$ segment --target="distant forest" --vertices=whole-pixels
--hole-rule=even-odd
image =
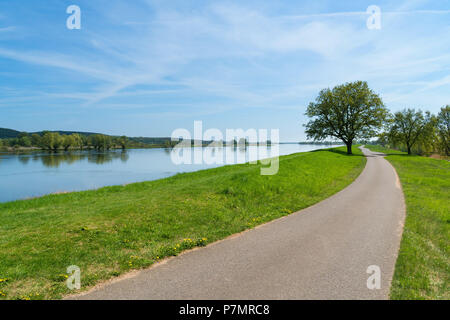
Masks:
[[[138,137],[112,136],[98,133],[70,131],[55,131],[25,132],[4,128],[0,128],[0,148],[15,149],[32,148],[52,150],[87,149],[106,150],[113,149],[167,147],[172,147],[175,143],[168,137]]]
[[[137,137],[115,136],[89,132],[63,131],[43,131],[31,133],[18,131],[4,128],[0,128],[0,149],[5,149],[11,151],[25,149],[41,149],[57,151],[58,150],[105,150],[116,149],[139,148],[171,148],[178,144],[177,140],[172,142],[170,137]],[[247,139],[242,138],[238,142],[236,139],[229,142],[234,146],[243,145],[250,145]],[[190,145],[201,145],[205,146],[210,144],[214,141],[197,141],[191,140],[186,142]],[[216,145],[227,144],[223,142],[216,142]],[[267,141],[265,145],[271,145],[271,141]]]

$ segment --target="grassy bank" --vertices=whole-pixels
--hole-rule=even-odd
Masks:
[[[74,265],[81,267],[82,289],[88,288],[99,282],[132,270],[146,267],[165,257],[177,254],[184,250],[209,243],[309,206],[332,195],[349,184],[357,177],[364,167],[365,159],[356,147],[353,156],[346,155],[343,148],[295,154],[280,158],[280,168],[278,174],[273,176],[260,176],[260,165],[235,165],[176,175],[166,179],[120,186],[102,188],[97,190],[46,196],[41,198],[0,204],[0,280],[0,299],[28,299],[59,298],[69,293],[65,285],[67,266]]]
[[[387,150],[379,146],[368,146],[370,150],[388,153],[386,159],[395,167],[400,178],[405,196],[407,215],[400,249],[391,290],[391,299],[450,299],[450,261],[449,257],[450,233],[450,162],[443,160],[432,159],[418,156],[409,156],[404,153],[393,150]]]

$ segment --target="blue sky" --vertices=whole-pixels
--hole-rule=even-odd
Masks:
[[[26,131],[51,130],[80,130],[132,136],[169,136],[175,128],[193,129],[193,120],[203,120],[203,128],[279,128],[282,141],[305,140],[302,124],[308,121],[303,114],[309,102],[313,101],[320,89],[355,80],[364,80],[381,95],[387,107],[394,111],[410,107],[436,112],[450,101],[450,0],[366,1],[278,1],[181,1],[58,0],[1,0],[0,8],[0,126]],[[74,3],[82,9],[81,30],[66,29],[66,7]],[[378,5],[381,9],[381,30],[369,30],[366,25],[368,5]]]

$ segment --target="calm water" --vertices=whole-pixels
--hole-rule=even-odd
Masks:
[[[135,149],[126,151],[118,150],[104,152],[82,151],[54,153],[10,154],[0,154],[0,202],[34,197],[56,192],[75,191],[99,188],[105,186],[122,184],[164,178],[182,172],[188,172],[208,168],[220,166],[219,164],[183,164],[177,165],[173,163],[171,155],[174,150],[164,149]],[[234,158],[236,163],[240,163],[248,161],[249,148],[257,149],[259,159],[274,156],[276,146],[272,147],[224,148],[206,148],[211,155],[222,152]],[[324,148],[330,148],[328,146],[289,144],[281,144],[279,148],[279,154],[284,155]]]

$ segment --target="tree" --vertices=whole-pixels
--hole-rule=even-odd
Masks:
[[[81,140],[81,146],[82,144],[81,150],[84,147],[89,148],[91,146],[90,141],[90,140],[87,136],[83,135],[80,136]]]
[[[7,138],[9,139],[5,139],[5,146],[15,147],[13,146],[17,145],[18,147],[18,138]]]
[[[444,154],[448,156],[450,155],[450,104],[445,107],[441,108],[441,109],[437,116],[437,123],[438,145],[439,150]]]
[[[126,149],[128,142],[128,140],[126,136],[122,136],[118,138],[118,142],[122,149]]]
[[[98,150],[101,149],[102,145],[102,138],[100,134],[96,134],[89,137],[90,143],[94,148]]]
[[[31,147],[32,143],[31,139],[28,134],[29,133],[24,132],[20,132],[17,138],[16,144],[17,144],[20,146],[27,147]]]
[[[315,101],[310,103],[305,114],[312,119],[305,125],[307,137],[320,141],[324,140],[328,137],[333,137],[342,140],[347,147],[347,153],[352,155],[352,144],[355,139],[368,139],[377,135],[378,131],[382,126],[389,111],[384,106],[380,97],[372,91],[364,81],[356,81],[337,86],[330,90],[329,88],[321,90]]]
[[[73,144],[72,144],[75,148],[79,149],[83,149],[83,141],[82,137],[78,134],[77,133],[73,133],[71,136],[73,140]]]
[[[64,135],[62,138],[62,144],[64,148],[65,152],[66,151],[72,146],[75,144],[75,140],[73,136],[71,135]]]
[[[56,150],[62,145],[63,141],[63,140],[59,133],[55,132],[49,132],[47,131],[43,133],[42,139],[42,143],[43,147],[49,150]]]
[[[54,142],[53,144],[54,138],[53,140],[53,135],[51,132],[45,131],[47,132],[43,132],[43,135],[41,140],[42,144],[43,147],[47,149],[52,150],[53,148]]]
[[[427,111],[425,114],[426,125],[422,133],[417,140],[416,144],[414,149],[416,150],[418,154],[432,154],[436,150],[438,146],[438,142],[437,127],[436,128],[437,122],[437,117],[429,112]]]
[[[429,134],[432,128],[432,118],[430,113],[428,112],[424,115],[422,111],[417,111],[414,109],[404,109],[403,111],[397,112],[393,115],[391,122],[392,122],[389,132],[389,138],[394,144],[403,143],[406,147],[408,154],[411,154],[412,147],[421,139],[425,139],[426,135]]]
[[[170,140],[165,140],[164,143],[164,147],[167,148],[171,148],[172,146],[172,141]]]
[[[110,136],[108,136],[101,134],[96,134],[91,136],[90,137],[91,143],[94,147],[95,149],[100,150],[108,150],[110,149],[112,145],[112,141]]]
[[[42,147],[42,138],[39,134],[35,133],[34,132],[31,136],[32,145],[38,147]]]
[[[27,147],[31,147],[32,143],[32,142],[31,138],[27,135],[23,135],[25,136],[20,137],[18,143],[21,146]]]

